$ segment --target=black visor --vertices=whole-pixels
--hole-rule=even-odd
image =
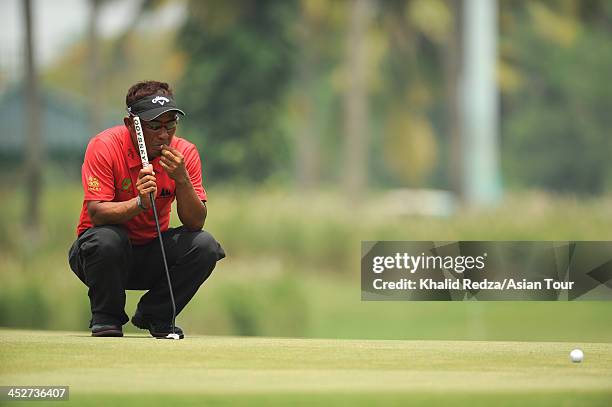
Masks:
[[[127,109],[131,115],[138,116],[145,121],[150,121],[169,111],[174,111],[182,115],[186,114],[177,107],[174,100],[171,96],[163,95],[151,95],[133,102]]]

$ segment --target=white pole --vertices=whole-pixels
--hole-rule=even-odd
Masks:
[[[467,205],[488,206],[495,204],[501,197],[501,179],[499,165],[499,149],[498,132],[499,101],[496,75],[497,59],[497,0],[465,0],[463,37],[464,45],[463,65],[460,94],[463,118],[462,122],[463,154],[463,188]]]

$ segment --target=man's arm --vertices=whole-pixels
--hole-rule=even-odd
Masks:
[[[183,183],[176,182],[176,190],[177,210],[179,218],[186,228],[192,230],[200,230],[203,228],[207,214],[207,209],[206,204],[199,199],[189,179],[187,177],[187,181]]]
[[[185,166],[184,156],[177,150],[171,147],[164,145],[162,151],[162,156],[160,160],[160,164],[168,174],[175,182],[176,188],[177,212],[182,223],[188,230],[200,230],[203,228],[207,214],[207,208],[197,195]]]
[[[128,201],[116,202],[99,201],[93,200],[87,201],[87,208],[89,216],[94,226],[113,224],[121,224],[127,221],[143,211],[138,205],[138,198],[134,198]],[[151,166],[140,170],[136,185],[141,201],[141,205],[146,209],[150,208],[150,201],[149,194],[152,193],[156,196],[157,187],[156,186],[156,180]]]
[[[89,216],[94,226],[97,226],[113,224],[121,224],[129,220],[141,212],[142,210],[137,203],[137,198],[132,199],[127,201],[117,202],[91,201],[87,201],[87,208]]]

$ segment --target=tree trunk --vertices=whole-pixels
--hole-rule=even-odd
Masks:
[[[350,23],[347,44],[346,66],[348,71],[348,81],[345,96],[344,134],[345,138],[344,147],[345,151],[344,158],[344,180],[345,192],[350,200],[355,201],[362,195],[362,191],[367,182],[367,172],[368,164],[366,147],[369,128],[366,74],[367,53],[366,44],[366,34],[370,18],[372,5],[370,0],[355,0],[349,3],[351,7],[350,14]]]
[[[447,127],[449,138],[449,172],[450,188],[460,200],[463,195],[462,188],[462,164],[460,106],[459,79],[461,66],[462,22],[462,8],[463,0],[448,0],[449,8],[451,10],[453,21],[450,37],[447,42],[445,51],[445,67],[446,83]]]
[[[88,29],[88,63],[86,67],[87,71],[86,77],[88,81],[86,85],[90,95],[97,95],[97,97],[90,97],[88,107],[89,113],[90,129],[91,137],[101,131],[101,116],[100,101],[106,100],[101,96],[103,81],[101,77],[99,50],[98,18],[101,0],[90,0],[90,9]]]
[[[26,192],[25,217],[26,233],[30,242],[36,244],[40,237],[40,209],[42,182],[42,143],[40,131],[40,114],[41,114],[35,56],[33,32],[32,0],[23,0],[24,9],[25,45],[25,113],[26,129],[25,184]]]
[[[297,97],[299,120],[300,124],[296,142],[296,168],[298,187],[303,188],[312,188],[316,186],[318,179],[319,140],[316,131],[316,121],[315,106],[316,102],[315,75],[315,52],[313,48],[313,26],[303,6],[302,20],[300,27],[300,44],[301,50],[297,70],[299,93]]]

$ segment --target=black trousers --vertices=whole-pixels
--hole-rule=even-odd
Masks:
[[[90,327],[94,324],[125,324],[130,320],[125,312],[126,289],[139,290],[148,290],[139,301],[136,313],[150,321],[160,323],[170,323],[172,316],[172,306],[158,238],[144,245],[131,245],[124,227],[114,225],[106,225],[91,228],[82,233],[73,244],[69,252],[69,263],[71,268],[81,281],[89,288],[88,293],[90,300],[92,317]],[[211,274],[217,261],[225,257],[225,252],[219,243],[206,231],[189,231],[182,227],[170,229],[162,234],[176,305],[177,314],[181,312],[203,283]]]

